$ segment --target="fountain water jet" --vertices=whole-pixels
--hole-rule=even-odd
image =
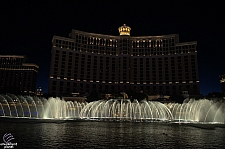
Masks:
[[[175,103],[171,103],[167,104],[167,107],[170,109],[175,121],[197,122],[204,123],[220,123],[224,124],[225,122],[225,115],[224,117],[225,109],[225,103],[223,102],[214,101],[205,99],[196,100],[192,99],[190,99],[190,101],[186,103],[181,104]]]
[[[8,102],[1,94],[0,97],[1,103],[4,107],[5,103],[8,108],[9,116],[12,116],[10,107]],[[7,115],[7,112],[6,114],[7,110],[5,108],[3,112]]]
[[[101,100],[88,103],[84,102],[80,103],[76,101],[64,101],[64,99],[56,98],[51,98],[47,99],[43,98],[27,96],[17,96],[9,94],[7,95],[0,95],[0,105],[1,107],[0,116],[5,117],[36,119],[67,120],[81,119],[88,120],[98,120],[121,121],[160,121],[186,123],[196,123],[200,124],[205,123],[209,124],[214,123],[224,124],[225,120],[225,102],[218,102],[205,99],[200,100],[196,100],[192,99],[182,104],[174,103],[165,104],[158,102],[142,100],[142,101],[135,100],[131,102],[129,99],[119,99]]]
[[[110,99],[112,100],[104,101],[106,100],[95,101],[88,104],[82,109],[80,113],[80,117],[83,119],[105,120],[128,121],[169,121],[173,119],[173,117],[170,111],[164,104],[157,102],[148,102],[144,100],[140,102],[139,103],[136,99],[132,102],[128,99]]]
[[[86,104],[87,103],[80,103],[69,101],[67,102],[62,99],[58,98],[49,98],[48,100],[44,98],[33,97],[29,96],[17,96],[10,94],[6,94],[8,95],[0,95],[1,116],[7,117],[24,118],[46,119],[65,119],[70,118],[75,119],[79,119],[79,113],[81,110]]]

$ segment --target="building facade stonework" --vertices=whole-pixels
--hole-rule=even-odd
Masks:
[[[143,91],[143,92],[151,95],[158,94],[170,95],[181,94],[181,91],[185,90],[189,92],[189,94],[200,94],[197,58],[196,41],[179,43],[179,35],[175,34],[158,36],[130,36],[131,28],[125,25],[118,28],[120,35],[117,36],[106,35],[91,33],[75,30],[73,29],[69,38],[54,36],[52,40],[51,62],[49,84],[49,93],[55,95],[70,94],[76,92],[85,92],[90,93],[95,90],[104,93],[115,93],[123,91],[132,91],[136,92]]]

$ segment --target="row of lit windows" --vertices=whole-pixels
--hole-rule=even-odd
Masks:
[[[78,72],[85,70],[85,73],[87,73],[91,71],[98,70],[100,73],[101,71],[104,72],[110,70],[111,70],[110,73],[112,73],[117,70],[119,70],[116,72],[123,72],[127,70],[130,72],[149,72],[149,71],[153,72],[164,73],[162,72],[168,73],[170,69],[171,74],[173,71],[175,75],[176,70],[178,72],[188,72],[192,70],[192,72],[195,72],[195,65],[189,66],[188,65],[175,67],[175,66],[166,65],[162,66],[163,65],[156,65],[152,64],[145,66],[148,68],[146,68],[141,65],[134,64],[133,67],[126,67],[126,65],[120,66],[115,66],[114,64],[110,65],[111,64],[105,65],[102,63],[98,65],[98,63],[93,63],[95,64],[94,66],[90,66],[89,63],[85,64],[87,65],[81,64],[80,70],[75,70]],[[81,63],[77,63],[74,65],[67,65],[67,66],[63,64],[59,67],[56,65],[58,64],[57,62],[54,68],[57,71],[61,70],[61,71],[67,68],[67,70],[68,72],[72,70],[73,67],[74,69],[74,70],[79,68],[80,64]],[[89,66],[90,67],[87,67],[85,66]],[[167,67],[164,67],[165,66]]]
[[[153,82],[147,81],[149,82],[145,81],[147,82],[141,81],[143,82],[138,82],[120,81],[118,82],[117,80],[116,82],[110,81],[94,80],[85,80],[77,79],[74,81],[80,82],[80,81],[83,82],[97,83],[101,83],[116,84],[124,84],[122,83],[129,84],[172,84],[187,83],[199,83],[199,81],[168,81],[162,82],[164,81],[158,82]],[[59,77],[55,78],[55,79],[62,80],[61,78]],[[50,79],[54,79],[54,76],[53,78],[51,75]],[[64,80],[67,80],[67,78],[66,78],[62,79]],[[71,79],[69,80],[73,81],[75,80],[73,79]]]
[[[113,44],[118,42],[115,41],[114,43],[114,40],[109,40],[109,42],[107,43],[96,42],[96,44],[91,40],[90,43],[83,43],[75,42],[75,44],[74,45],[74,41],[68,41],[60,40],[56,39],[55,42],[56,40],[55,44],[53,41],[53,46],[56,47],[62,48],[71,49],[78,51],[89,52],[101,54],[115,54],[116,49],[117,45]],[[133,42],[132,47],[133,48],[140,49],[144,49],[147,53],[143,54],[136,50],[131,53],[136,52],[135,56],[136,55],[149,55],[151,54],[156,55],[170,54],[170,53],[169,52],[169,51],[173,52],[171,54],[175,54],[182,53],[196,52],[195,47],[195,45],[188,45],[178,46],[176,52],[175,50],[174,48],[169,48],[168,50],[168,47],[164,48],[161,48],[164,46],[159,43],[162,43],[162,40],[158,40],[150,42],[151,43],[153,43],[153,46],[152,44],[148,46],[143,46],[146,45],[141,43],[148,43],[143,40],[142,42],[136,41]],[[119,45],[122,46],[126,46],[126,48],[129,49],[129,44],[127,43],[123,43]],[[129,54],[130,51],[128,50],[127,53],[120,52],[120,54]],[[160,51],[161,53],[150,53],[154,51]],[[111,50],[107,48],[107,46],[112,46]],[[161,51],[165,51],[165,53],[162,53]],[[170,46],[175,46],[171,44],[170,44]],[[111,53],[111,51],[114,51],[114,53]],[[92,45],[96,45],[97,46],[90,46]],[[173,50],[175,51],[175,52],[170,51]]]
[[[101,92],[104,91],[111,91],[109,92],[120,91],[129,89],[136,90],[141,90],[145,92],[146,93],[154,94],[158,93],[163,94],[168,94],[166,95],[172,94],[178,92],[178,93],[185,88],[186,89],[190,91],[188,92],[194,93],[198,93],[198,89],[197,91],[198,86],[196,85],[179,85],[161,86],[137,86],[133,85],[131,86],[127,85],[123,86],[122,85],[120,86],[95,84],[89,84],[71,83],[63,84],[63,82],[60,82],[60,86],[57,86],[55,81],[53,84],[51,88],[53,94],[55,94],[58,89],[58,92],[70,93],[73,92],[90,92],[97,89],[98,90]],[[66,87],[63,86],[66,85]]]
[[[148,79],[148,80],[152,78],[165,78],[167,80],[166,78],[169,78],[170,76],[175,78],[175,76],[179,77],[180,78],[185,78],[187,79],[196,77],[196,71],[193,71],[191,72],[187,70],[183,75],[182,70],[177,70],[178,73],[176,73],[175,69],[170,71],[170,73],[167,69],[162,75],[162,71],[148,71],[142,70],[144,71],[139,71],[136,74],[137,71],[131,71],[130,75],[128,70],[124,70],[120,72],[115,73],[115,71],[109,71],[109,69],[99,69],[99,71],[98,71],[95,69],[89,69],[84,71],[84,69],[82,69],[79,71],[78,72],[75,68],[73,73],[71,73],[71,70],[68,70],[67,72],[63,69],[59,70],[56,68],[55,68],[53,73],[56,78],[55,74],[56,75],[57,75],[58,71],[62,73],[61,74],[60,76],[65,77],[74,76],[74,77],[78,75],[82,76],[86,78],[98,78],[96,77],[103,78],[111,78],[112,76],[112,81],[114,77],[115,79],[116,74],[120,74],[120,77],[130,78],[128,77],[133,75],[134,79]],[[158,77],[154,76],[154,74],[158,74]],[[145,78],[143,76],[149,76]],[[87,74],[91,74],[91,76],[89,75]],[[136,78],[139,77],[141,78]]]
[[[90,69],[90,66],[96,67],[97,69],[97,65],[99,67],[106,65],[104,66],[115,66],[116,68],[116,64],[121,66],[126,66],[128,62],[129,63],[131,63],[128,65],[131,65],[129,69],[132,68],[142,68],[146,69],[153,68],[164,68],[165,65],[168,65],[168,67],[175,68],[175,66],[176,64],[178,68],[189,68],[188,65],[192,67],[196,66],[195,65],[195,59],[193,58],[190,60],[184,58],[182,62],[181,59],[169,59],[171,60],[165,59],[157,59],[151,58],[153,59],[148,58],[142,59],[132,59],[128,61],[128,59],[118,59],[114,58],[110,59],[106,58],[107,59],[103,60],[103,57],[95,57],[97,56],[91,58],[89,57],[83,57],[79,59],[79,57],[78,56],[74,57],[74,63],[72,63],[72,58],[67,61],[65,57],[62,57],[62,58],[59,64],[59,56],[56,55],[55,60],[55,67],[59,67],[63,68],[66,66],[71,66],[80,65],[84,67],[87,65],[88,65]]]
[[[127,72],[126,70],[132,74],[148,72],[152,71],[151,72],[151,74],[156,74],[156,73],[160,74],[164,73],[169,76],[170,75],[172,76],[180,72],[179,76],[182,75],[182,72],[192,72],[192,74],[186,73],[188,74],[184,74],[184,76],[192,75],[196,75],[195,66],[195,61],[190,62],[192,63],[184,62],[181,66],[181,63],[177,62],[171,60],[171,63],[166,62],[162,63],[162,61],[158,61],[156,64],[155,61],[151,61],[149,64],[149,60],[144,62],[142,61],[138,61],[140,62],[135,61],[132,63],[132,67],[127,67],[126,65],[122,65],[123,67],[119,66],[119,63],[117,63],[118,67],[117,68],[116,64],[114,60],[110,65],[109,61],[106,61],[100,60],[99,63],[97,61],[91,62],[90,59],[87,61],[84,59],[80,61],[76,60],[75,64],[69,63],[71,62],[67,63],[67,65],[65,61],[60,62],[60,64],[58,60],[55,61],[54,70],[53,74],[57,74],[59,70],[60,72],[61,70],[61,75],[64,74],[71,74],[72,69],[73,68],[74,72],[72,72],[76,75],[81,74],[87,74],[92,72],[93,76],[97,75],[97,69],[98,71],[98,75],[102,76],[107,75],[107,76],[115,74],[113,72],[117,70],[118,70],[117,73],[121,73],[121,71],[123,71]],[[121,63],[122,64],[127,61],[126,60]],[[78,71],[77,67],[78,69],[80,65],[80,69]],[[169,74],[169,70],[170,68],[170,72]],[[164,70],[165,68],[165,71],[161,71]],[[67,72],[65,70],[66,68]],[[126,74],[129,75],[129,73]],[[143,66],[145,65],[146,67]],[[88,66],[90,67],[85,67]]]
[[[81,88],[85,88],[85,87],[87,88],[92,87],[103,86],[107,88],[107,87],[111,87],[116,88],[121,87],[120,85],[116,87],[114,85],[100,84],[85,84],[81,83],[65,82],[57,82],[59,83],[58,86],[56,81],[53,81],[52,84],[53,90],[55,90],[57,86],[62,88],[66,87],[70,87],[70,85],[74,85],[72,86],[77,87],[80,89]],[[181,88],[179,89],[183,88],[190,89],[191,87],[191,86],[195,89],[197,89],[197,85],[185,85],[181,84],[183,85],[175,84],[177,85],[170,85],[160,86],[156,85],[152,86],[145,86],[145,85],[141,87],[145,87],[149,89],[151,88],[153,89],[157,89],[157,88],[161,90],[162,89],[167,89],[171,88],[172,89]],[[135,86],[136,85],[132,86],[135,87]],[[138,84],[137,87],[139,86],[140,87]]]
[[[197,52],[196,49],[184,50],[178,50],[174,51],[168,50],[170,51],[162,50],[148,50],[144,49],[136,50],[138,49],[133,49],[133,51],[129,51],[129,49],[124,49],[120,51],[114,50],[97,49],[86,49],[78,48],[73,50],[76,51],[88,53],[93,54],[93,53],[97,54],[112,55],[119,56],[119,54],[127,54],[131,56],[154,56],[177,54],[187,54],[187,53],[189,54],[193,52]]]
[[[163,53],[163,52],[155,52],[151,54],[151,53],[149,54],[149,53],[143,53],[144,52],[140,53],[140,55],[139,54],[137,54],[137,52],[134,52],[134,54],[129,56],[136,56],[139,57],[139,56],[141,57],[141,56],[144,56],[145,57],[145,56],[148,57],[148,56],[158,56],[159,55],[160,56],[160,55],[165,55],[165,56],[168,55],[168,56],[172,54],[175,54],[176,55],[176,54],[184,54],[184,52],[178,53],[176,51],[171,51],[170,53],[165,52]],[[112,53],[113,53],[113,55],[115,55],[115,56],[119,56],[118,54],[115,54],[115,52],[108,51],[107,53],[104,53],[104,56],[105,54],[112,55]],[[188,51],[188,54],[191,54],[192,52],[198,52],[194,49],[192,51]],[[87,54],[91,54],[94,53],[94,52],[88,53],[87,51],[85,53],[87,53]],[[100,53],[98,52],[98,56],[99,54],[103,54],[103,53]],[[95,53],[97,53],[97,50],[95,51]],[[82,53],[84,52],[80,51],[82,55]],[[121,53],[121,54],[126,54],[126,53]],[[59,49],[56,50],[57,52]],[[186,52],[185,54],[187,54]],[[187,51],[184,51],[187,52]],[[166,53],[164,54],[164,53]],[[127,53],[128,54],[128,53]]]
[[[0,58],[0,64],[22,64],[20,63],[25,62],[25,58]]]
[[[162,47],[167,46],[168,48],[168,44],[164,44],[163,45],[162,40],[158,40],[152,41],[150,40],[146,42],[144,41],[140,42],[138,41],[134,42],[136,41],[132,41],[132,48],[149,48]],[[170,46],[174,46],[174,43],[170,45]]]
[[[9,70],[22,71],[31,71],[38,72],[38,70],[33,68],[26,68],[28,69],[22,68],[0,68],[0,70]]]
[[[147,74],[148,77],[145,77],[145,75],[138,75],[134,74],[130,76],[126,74],[120,74],[120,76],[116,76],[115,74],[106,74],[104,75],[100,73],[96,74],[97,73],[93,73],[93,75],[87,75],[84,73],[82,74],[81,72],[80,74],[74,73],[71,77],[71,74],[67,74],[66,76],[63,74],[60,75],[62,76],[53,75],[52,78],[62,79],[67,80],[74,80],[73,78],[81,78],[79,79],[75,79],[75,80],[80,81],[96,82],[97,78],[100,82],[104,81],[106,83],[111,83],[116,80],[120,80],[124,82],[136,81],[149,82],[153,81],[164,82],[169,82],[169,80],[173,80],[174,82],[177,80],[181,80],[187,82],[190,80],[195,79],[197,79],[196,74],[185,75],[185,76],[180,75],[172,76],[173,75],[167,76],[170,74],[160,75],[156,75],[158,76],[151,74]],[[132,79],[130,78],[131,76],[132,78]]]
[[[53,46],[65,48],[72,49],[74,49],[74,47],[82,47],[86,48],[95,47],[97,48],[101,47],[105,47],[109,46],[112,47],[117,47],[117,42],[115,41],[114,43],[111,39],[110,41],[105,43],[97,42],[96,43],[91,41],[86,43],[83,43],[71,41],[58,40],[56,39],[54,43],[53,41]],[[158,40],[151,42],[133,42],[132,40],[132,48],[143,49],[143,48],[146,49],[146,48],[148,49],[164,47],[167,48],[172,46],[173,48],[174,44],[168,45],[170,46],[162,45],[162,44],[161,40],[157,41]],[[195,49],[195,45],[191,44],[192,45],[181,45],[175,47],[178,49],[184,49],[182,50],[189,49]],[[120,48],[121,47],[126,46],[124,47],[129,47],[129,42],[123,42],[119,43]],[[91,46],[94,45],[96,46]]]
[[[119,39],[113,38],[110,39],[110,38],[95,37],[78,34],[76,34],[75,39],[78,42],[83,43],[87,42],[88,43],[92,42],[92,43],[97,45],[104,44],[104,42],[115,42],[115,43],[122,40],[126,40],[137,43],[158,42],[165,44],[166,43],[170,43],[170,44],[175,42],[174,38],[145,38],[141,39],[129,38],[120,37]]]
[[[140,87],[139,85],[135,86],[136,85],[128,86],[124,86],[120,85],[115,87],[114,85],[108,85],[104,84],[106,85],[100,84],[89,84],[75,83],[71,83],[67,82],[66,84],[63,82],[58,82],[60,83],[58,86],[56,81],[53,81],[52,85],[52,89],[55,90],[56,90],[57,87],[61,88],[61,90],[66,87],[71,89],[81,89],[82,90],[84,88],[94,88],[99,87],[110,88],[108,87],[115,88],[128,87],[132,87],[137,89],[137,88],[141,89],[142,87],[148,89],[152,89],[156,90],[155,89],[163,90],[174,89],[172,90],[177,89],[183,89],[181,88],[191,89],[189,88],[197,89],[197,85],[170,85],[160,86],[156,85],[152,86],[142,86]],[[71,88],[71,84],[73,87]]]

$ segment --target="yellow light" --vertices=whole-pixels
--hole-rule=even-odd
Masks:
[[[130,35],[130,31],[131,29],[128,25],[127,27],[124,23],[124,25],[118,28],[120,35]]]

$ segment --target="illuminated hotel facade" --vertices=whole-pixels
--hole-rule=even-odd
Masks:
[[[131,27],[124,25],[118,28],[120,36],[114,36],[91,33],[75,30],[73,29],[69,38],[54,36],[52,40],[51,65],[50,70],[49,89],[49,93],[55,95],[68,94],[76,92],[86,92],[90,93],[94,90],[100,92],[117,93],[121,91],[128,91],[128,90],[137,92],[142,91],[148,94],[180,95],[183,90],[187,91],[191,94],[199,94],[199,83],[197,57],[197,49],[196,51],[197,41],[179,43],[179,35],[177,34],[158,36],[130,36]]]
[[[26,63],[26,58],[25,56],[15,55],[0,55],[0,92],[3,93],[25,94],[32,94],[35,92],[37,77],[39,67],[35,64],[31,63]]]

